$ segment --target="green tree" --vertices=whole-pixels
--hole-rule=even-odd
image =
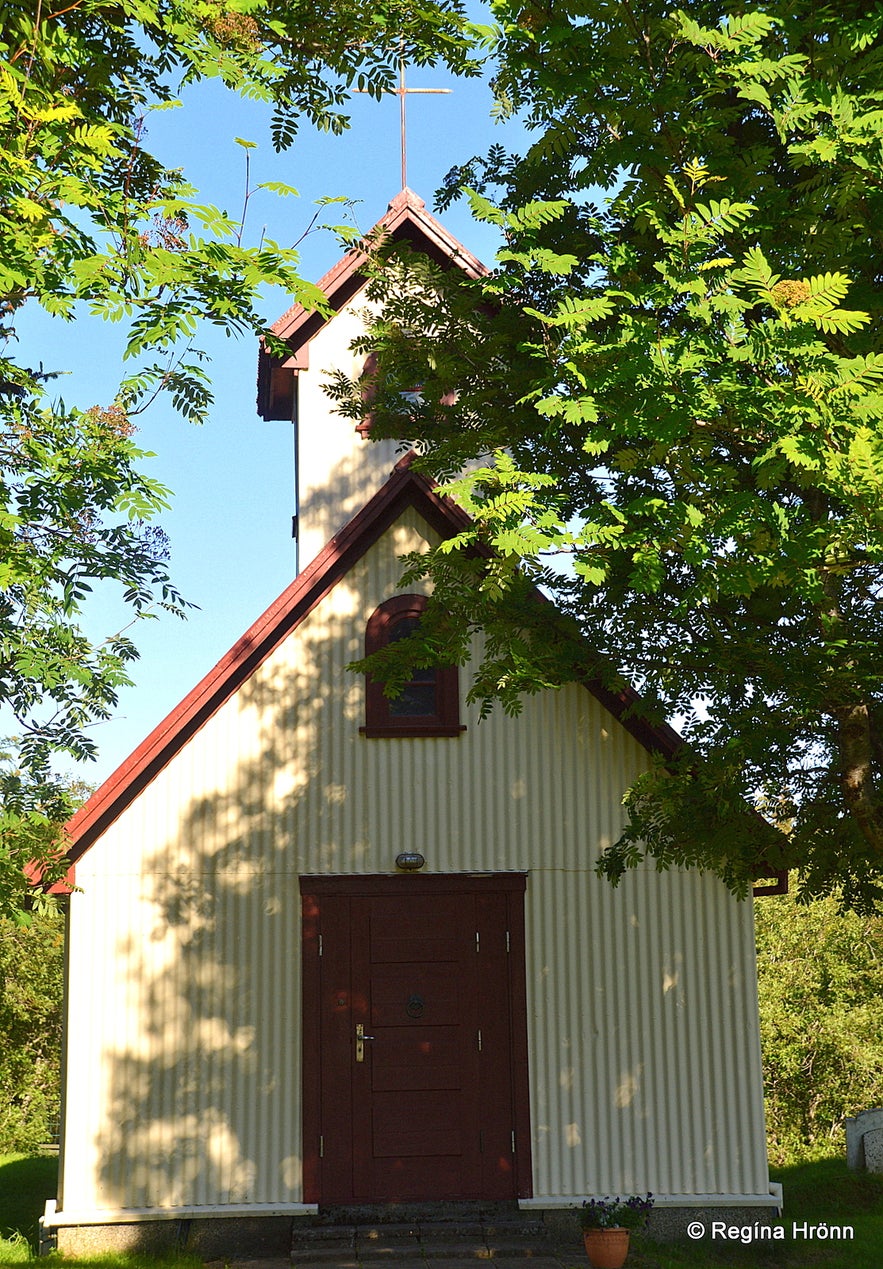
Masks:
[[[771,1160],[778,1165],[843,1152],[844,1118],[883,1102],[883,1037],[879,1023],[879,1003],[883,993],[883,918],[839,913],[832,898],[801,906],[789,898],[757,902],[756,911],[759,995],[768,1138]]]
[[[380,352],[371,392],[340,378],[332,390],[354,416],[370,401],[373,434],[420,441],[427,470],[449,479],[475,458],[478,468],[449,487],[475,518],[474,528],[410,566],[412,578],[428,570],[436,586],[418,655],[463,658],[471,630],[489,636],[474,695],[516,711],[521,694],[586,676],[639,688],[649,717],[683,719],[682,751],[638,780],[628,794],[629,828],[600,862],[613,881],[648,855],[660,867],[691,865],[714,870],[739,894],[764,865],[796,865],[807,896],[840,889],[848,905],[871,907],[883,892],[883,652],[880,603],[883,555],[883,354],[880,349],[883,190],[883,9],[788,0],[730,6],[699,0],[674,11],[660,0],[597,0],[549,5],[496,0],[497,25],[484,31],[500,62],[496,88],[504,109],[520,111],[537,138],[522,158],[495,150],[450,174],[441,204],[467,190],[476,216],[499,227],[505,243],[488,278],[474,281],[379,247],[375,293],[385,307],[364,345]],[[527,595],[537,584],[556,599],[557,624]],[[402,387],[423,384],[421,406],[403,405]],[[386,667],[394,691],[404,644]]]
[[[0,913],[20,911],[24,900],[23,865],[41,859],[47,881],[59,870],[60,828],[72,809],[66,786],[51,774],[59,755],[80,759],[94,752],[87,725],[108,715],[136,651],[125,633],[96,644],[81,629],[82,606],[94,584],[114,581],[135,618],[158,606],[181,615],[185,606],[168,576],[166,539],[153,522],[166,505],[167,491],[141,473],[134,419],[162,391],[188,420],[203,421],[212,403],[204,353],[197,341],[206,322],[232,335],[265,331],[258,304],[261,286],[277,283],[306,305],[322,306],[323,296],[299,276],[297,252],[272,242],[248,245],[243,224],[217,208],[198,204],[180,172],[166,170],[145,144],[149,112],[174,107],[179,86],[214,77],[244,96],[273,103],[272,136],[277,148],[291,145],[299,118],[337,132],[347,124],[342,106],[354,86],[378,95],[394,85],[399,55],[419,64],[442,60],[459,73],[473,70],[458,0],[326,0],[322,3],[256,0],[78,0],[55,4],[7,0],[0,25],[0,554],[0,704],[18,738],[0,758]],[[26,303],[67,321],[87,315],[122,324],[128,369],[113,400],[75,408],[49,395],[56,368],[37,347],[18,348],[17,317]],[[275,183],[268,187],[283,196],[295,191]]]

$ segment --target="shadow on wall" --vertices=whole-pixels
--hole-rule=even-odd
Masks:
[[[111,831],[121,833],[107,853],[107,873],[83,884],[94,887],[95,943],[105,961],[106,998],[95,1009],[104,1038],[100,1072],[85,1071],[83,1095],[101,1108],[97,1117],[83,1121],[91,1141],[71,1143],[63,1201],[64,1210],[296,1203],[302,1200],[300,876],[304,874],[391,870],[397,852],[413,846],[412,817],[405,805],[391,813],[383,775],[390,767],[358,732],[364,721],[364,682],[344,667],[363,654],[365,623],[375,605],[395,591],[396,557],[417,544],[407,516],[390,530],[383,552],[367,554],[186,745]],[[126,832],[138,839],[137,817],[158,825],[156,844],[127,856]],[[95,1159],[95,1184],[76,1177],[90,1168]],[[400,749],[394,755],[408,781],[407,759]],[[80,1062],[93,1060],[94,1049],[84,1049]],[[91,999],[97,988],[90,984],[79,987]],[[101,933],[105,917],[116,938]]]
[[[297,509],[299,525],[298,567],[302,571],[341,528],[350,521],[393,474],[396,465],[408,452],[409,446],[390,440],[372,442],[357,435],[351,422],[335,416],[330,420],[320,443],[301,447],[300,503]],[[326,470],[327,448],[350,444],[351,436],[351,445],[339,458],[330,472]]]
[[[139,876],[118,878],[124,888],[114,957],[124,1004],[118,1011],[113,1047],[105,1053],[104,1115],[95,1132],[101,1204],[107,1208],[293,1202],[301,1199],[300,1048],[300,873],[306,869],[347,870],[351,856],[342,854],[342,833],[358,832],[363,815],[359,790],[347,781],[362,712],[362,682],[341,667],[360,654],[363,624],[356,594],[339,598],[354,611],[351,617],[324,616],[324,606],[255,675],[179,756],[178,788],[204,788],[179,814],[180,830],[143,859]],[[141,796],[150,799],[163,779]]]

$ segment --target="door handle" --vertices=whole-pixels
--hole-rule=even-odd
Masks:
[[[374,1036],[366,1034],[364,1028],[364,1024],[358,1022],[355,1029],[355,1062],[364,1062],[364,1042],[376,1040]]]

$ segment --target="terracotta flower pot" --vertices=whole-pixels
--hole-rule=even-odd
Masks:
[[[586,1252],[590,1263],[593,1269],[621,1269],[628,1255],[630,1231],[622,1226],[613,1228],[586,1230],[583,1235]]]

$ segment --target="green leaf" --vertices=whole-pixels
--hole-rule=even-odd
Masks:
[[[299,193],[296,188],[283,182],[273,181],[268,182],[263,182],[256,187],[260,189],[265,189],[271,192],[284,196],[292,196],[299,197]]]

